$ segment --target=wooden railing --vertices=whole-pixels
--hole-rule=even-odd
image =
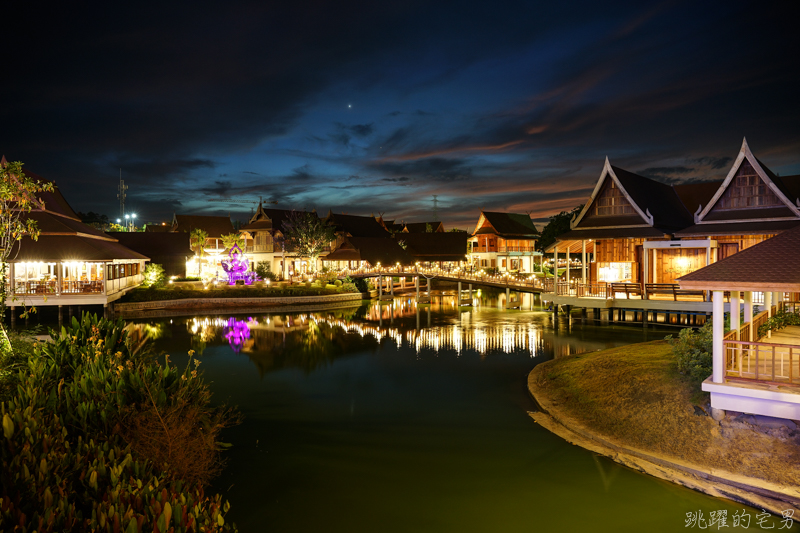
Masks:
[[[790,345],[731,340],[724,340],[723,345],[726,363],[725,368],[727,379],[742,380],[750,382],[759,382],[775,384],[800,384],[800,368],[798,368],[798,359],[800,359],[800,347]]]
[[[608,298],[608,283],[578,283],[575,289],[576,296],[580,297],[603,298]]]

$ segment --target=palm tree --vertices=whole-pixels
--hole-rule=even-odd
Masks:
[[[196,254],[199,258],[198,263],[198,275],[200,274],[201,268],[201,263],[204,253],[204,245],[208,236],[207,232],[199,228],[194,228],[190,234],[190,245],[194,250]]]

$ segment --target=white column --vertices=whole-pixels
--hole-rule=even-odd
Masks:
[[[568,287],[568,291],[569,289],[570,275],[570,245],[568,245],[566,249],[566,280]]]
[[[779,306],[779,305],[783,298],[783,293],[781,292],[774,292],[773,297],[773,305]]]
[[[585,286],[586,282],[586,241],[582,239],[582,272],[581,270],[582,278],[582,282]]]
[[[740,339],[742,340],[753,341],[754,335],[752,326],[753,316],[753,304],[752,291],[744,291],[744,319],[745,323],[751,323],[750,331],[748,339]]]
[[[712,379],[714,383],[722,383],[724,375],[724,352],[723,348],[724,326],[724,291],[713,291],[712,316],[713,345],[712,356],[713,370]]]
[[[558,278],[557,274],[558,254],[558,247],[557,242],[554,245],[554,252],[553,275],[553,294],[557,294],[557,286]]]
[[[740,328],[740,291],[731,291],[730,296],[730,329],[738,332]],[[736,339],[740,340],[737,333]]]
[[[772,300],[773,292],[764,292],[764,300],[765,308],[767,312],[767,319],[771,318],[772,314],[771,310],[772,306]],[[767,338],[771,338],[771,330],[767,334]]]

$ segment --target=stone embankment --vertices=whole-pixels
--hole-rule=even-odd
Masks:
[[[326,310],[357,306],[361,301],[369,299],[369,293],[348,293],[342,294],[308,296],[236,298],[194,298],[141,302],[114,303],[112,310],[115,317],[129,319],[156,317],[182,316],[194,313],[210,313],[221,311],[244,313],[255,313],[280,311],[289,312],[316,310]]]
[[[800,431],[793,421],[750,416],[729,412],[720,423],[705,415],[708,408],[693,404],[659,359],[648,354],[663,349],[650,343],[625,347],[634,357],[617,349],[560,358],[540,364],[528,376],[528,388],[540,410],[528,413],[537,423],[571,443],[605,456],[635,470],[715,496],[731,499],[780,516],[787,510],[794,510],[794,517],[800,516],[800,496],[798,456],[800,452]],[[639,354],[643,363],[636,367]]]

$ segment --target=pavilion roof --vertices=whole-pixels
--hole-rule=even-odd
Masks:
[[[338,233],[343,233],[349,236],[367,238],[386,238],[390,237],[390,233],[373,216],[363,216],[339,214],[330,213],[326,219],[329,224],[333,225]]]
[[[490,224],[494,231],[484,226],[476,229],[472,234],[496,234],[505,238],[535,238],[540,235],[529,215],[525,214],[481,211],[481,215]]]
[[[716,290],[772,291],[793,292],[800,292],[800,225],[710,265],[683,276],[677,280],[682,288]]]
[[[423,222],[409,223],[404,225],[403,231],[407,233],[428,233],[428,226],[430,226],[433,232],[444,232],[444,227],[441,221],[434,221],[432,222]]]
[[[15,244],[12,248],[11,256],[14,262],[33,261],[52,262],[75,261],[100,261],[149,259],[149,257],[134,251],[114,240],[104,240],[77,235],[41,235],[36,242],[25,236],[21,242]]]

